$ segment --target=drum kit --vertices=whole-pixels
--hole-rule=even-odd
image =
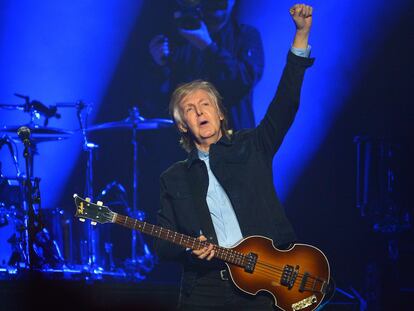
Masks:
[[[0,275],[18,275],[20,272],[34,270],[70,278],[100,279],[105,276],[126,278],[140,281],[153,269],[156,259],[148,247],[143,236],[138,231],[132,231],[130,239],[131,243],[131,255],[121,266],[114,260],[112,251],[114,244],[106,240],[108,234],[102,231],[109,227],[97,228],[89,224],[84,224],[79,238],[73,238],[72,217],[67,217],[63,208],[45,209],[41,208],[40,178],[33,176],[34,166],[33,155],[37,153],[36,146],[41,143],[70,139],[76,132],[81,132],[83,139],[83,150],[87,154],[85,166],[85,196],[94,199],[93,178],[93,154],[100,147],[89,140],[89,133],[126,129],[132,134],[133,153],[131,159],[133,165],[132,196],[132,204],[128,204],[127,194],[124,186],[115,181],[110,182],[100,193],[101,197],[116,189],[119,199],[116,203],[127,209],[131,217],[145,220],[146,214],[138,208],[138,132],[155,130],[171,127],[173,123],[170,119],[147,119],[141,116],[137,107],[130,109],[128,117],[122,120],[94,125],[88,127],[83,116],[90,113],[87,105],[82,102],[72,103],[63,103],[48,107],[37,101],[30,101],[28,97],[15,94],[26,100],[24,105],[0,104],[0,109],[20,110],[31,114],[30,124],[0,127],[0,149],[7,146],[13,161],[16,176],[3,176],[0,163]],[[49,117],[60,118],[57,109],[63,107],[76,109],[80,128],[73,131],[48,126]],[[24,144],[25,172],[20,172],[17,148],[19,144]],[[44,116],[44,125],[39,125],[34,122]],[[74,259],[73,251],[80,255]]]

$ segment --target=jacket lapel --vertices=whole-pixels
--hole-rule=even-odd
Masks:
[[[201,224],[203,235],[212,243],[218,244],[217,236],[216,235],[207,204],[206,199],[208,187],[208,177],[206,167],[204,163],[200,160],[198,160],[193,163],[189,169],[190,185],[191,191],[193,194],[196,214],[199,219],[199,223]]]

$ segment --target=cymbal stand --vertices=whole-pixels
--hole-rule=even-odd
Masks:
[[[138,152],[137,129],[137,125],[134,121],[132,140],[133,148],[133,207],[133,211],[134,217],[137,212],[138,198]],[[137,256],[136,248],[137,232],[138,231],[134,230],[132,232],[131,244],[132,242],[131,249],[131,258],[133,262],[136,262]],[[132,113],[136,112],[139,117],[139,112],[135,106],[132,110]]]
[[[98,250],[99,233],[96,227],[89,222],[86,227],[86,232],[87,240],[81,240],[81,252],[85,251],[84,257],[87,257],[87,262],[82,262],[82,264],[86,264],[88,266],[84,268],[87,268],[92,274],[103,269],[98,266],[99,253]],[[83,140],[83,151],[87,152],[86,169],[85,196],[93,200],[93,155],[93,151],[99,147],[99,146],[89,141],[88,140],[85,127],[82,118],[81,113],[85,106],[81,101],[77,107],[77,115],[82,132]],[[85,258],[81,258],[85,261]],[[87,110],[87,115],[89,112]]]
[[[138,210],[138,179],[139,175],[138,164],[138,141],[137,137],[138,125],[139,121],[144,119],[140,115],[137,107],[133,107],[130,111],[130,115],[129,118],[131,118],[134,124],[132,131],[132,138],[131,142],[133,146],[133,201],[132,208],[131,217],[137,218],[143,221],[143,213]],[[139,258],[137,252],[137,241],[139,240],[140,245],[142,245],[144,250],[145,255],[150,255],[149,249],[146,245],[141,233],[135,230],[131,230],[131,258],[126,260],[127,267],[128,266],[136,271],[134,274],[137,278],[142,279],[144,278],[139,272],[136,268],[145,268]]]

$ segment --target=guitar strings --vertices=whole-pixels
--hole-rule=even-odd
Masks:
[[[257,274],[265,277],[270,280],[273,280],[281,277],[281,274],[274,273],[274,274],[276,277],[277,278],[272,278],[273,274],[268,272],[267,269],[259,268],[259,267],[255,269],[255,273],[257,273]],[[313,287],[314,283],[315,282],[311,282],[311,280],[306,280],[306,281],[304,285],[304,290],[311,290],[307,288]],[[318,292],[318,290],[311,289],[313,290],[311,291]],[[317,279],[315,280],[321,282],[321,280]],[[300,280],[301,278],[299,277],[296,279]]]
[[[264,268],[264,271],[270,270],[277,271],[276,275],[280,277],[283,273],[283,269],[278,268],[280,267],[275,267],[270,264],[264,263],[259,261],[256,263],[256,267],[260,266],[261,265],[263,266],[262,271]],[[311,282],[311,284],[315,283],[316,282],[323,282],[325,281],[321,279],[312,275],[308,274],[307,277],[308,279],[305,284]],[[306,274],[298,273],[297,278],[299,280],[304,278]]]
[[[259,266],[257,266],[255,270],[260,271],[266,273],[273,274],[278,277],[280,277],[284,274],[283,273],[273,272],[273,273],[268,271],[271,269],[264,268]],[[308,284],[311,278],[311,277],[308,278],[305,284],[305,285]],[[299,274],[298,273],[297,279],[299,280],[303,278],[304,277],[299,276]],[[315,278],[313,279],[318,281],[320,279],[315,279]],[[310,283],[313,284],[313,282]]]
[[[304,288],[305,290],[308,288],[312,288],[312,291],[316,291],[314,289],[318,283],[321,287],[322,289],[323,284],[325,281],[325,280],[318,278],[311,276],[313,275],[308,275],[308,277],[305,282],[304,284]],[[268,272],[269,269],[261,267],[256,267],[258,268],[257,271],[259,271],[266,275],[269,273],[270,275],[272,274]],[[303,279],[303,276],[302,276],[298,274],[297,278],[298,280]],[[282,274],[276,273],[274,273],[275,276],[280,277],[282,276]]]
[[[279,266],[274,266],[271,264],[264,262],[258,260],[256,264],[257,265],[261,265],[265,267],[267,267],[272,270],[281,271],[283,272],[283,268],[277,267]],[[319,278],[309,274],[306,276],[315,280],[320,280]],[[299,273],[298,272],[298,277],[302,278],[303,276],[304,278],[305,274]]]

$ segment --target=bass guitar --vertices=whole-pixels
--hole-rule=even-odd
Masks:
[[[261,236],[251,236],[241,240],[238,244],[231,248],[225,248],[214,244],[215,257],[224,261],[227,266],[230,277],[234,284],[242,291],[255,296],[260,291],[267,291],[274,297],[275,305],[284,310],[302,310],[306,311],[315,310],[322,302],[325,296],[332,290],[330,282],[330,267],[327,258],[322,251],[311,245],[296,243],[287,250],[280,250],[274,247],[271,239]],[[90,219],[92,225],[108,223],[114,223],[143,232],[154,237],[163,239],[186,248],[197,250],[206,246],[211,243],[193,237],[182,234],[123,215],[113,212],[101,202],[93,203],[88,198],[84,199],[75,194],[74,198],[76,206],[76,216],[81,220]]]

